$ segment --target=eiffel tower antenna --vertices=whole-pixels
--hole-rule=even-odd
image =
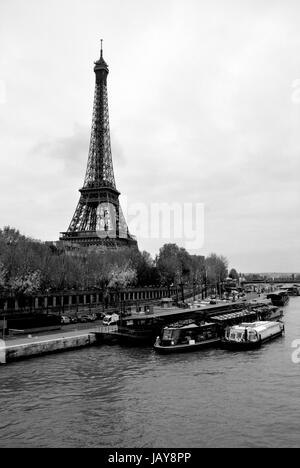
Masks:
[[[61,233],[60,239],[67,244],[74,244],[84,246],[101,246],[102,248],[137,247],[137,243],[134,237],[129,232],[119,201],[120,192],[116,188],[113,166],[111,147],[107,90],[107,79],[109,72],[109,68],[103,57],[103,39],[101,39],[100,59],[94,63],[95,81],[95,88],[91,134],[86,172],[83,186],[80,190],[80,199],[67,231]],[[101,222],[103,211],[108,216],[104,228]]]

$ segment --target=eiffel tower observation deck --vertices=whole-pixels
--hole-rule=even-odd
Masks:
[[[119,201],[120,192],[116,189],[111,150],[108,103],[107,90],[107,78],[109,71],[108,66],[103,57],[102,40],[100,58],[95,64],[94,70],[96,78],[91,135],[87,167],[83,188],[79,190],[80,198],[67,232],[61,232],[60,240],[68,244],[75,244],[79,246],[98,246],[104,248],[137,247],[137,241],[129,232]]]

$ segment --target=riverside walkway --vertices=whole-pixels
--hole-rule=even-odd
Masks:
[[[95,332],[101,333],[112,332],[118,327],[105,327],[97,325],[99,326],[90,326],[89,328],[67,332],[66,331],[55,333],[42,334],[34,336],[30,335],[6,340],[0,340],[0,364],[5,364],[12,361],[50,353],[75,349],[94,345],[98,344]]]

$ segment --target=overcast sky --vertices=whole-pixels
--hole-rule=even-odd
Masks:
[[[104,57],[110,68],[108,87],[113,158],[117,187],[127,198],[128,204],[171,203],[205,203],[204,244],[196,252],[202,254],[213,252],[225,255],[238,271],[300,271],[299,233],[300,229],[300,0],[225,0],[0,0],[0,226],[9,225],[19,228],[23,233],[42,240],[58,240],[59,232],[67,229],[79,198],[78,189],[82,186],[87,162],[94,88],[93,61],[99,57],[99,39],[104,38]],[[166,239],[139,238],[139,247],[155,254]]]

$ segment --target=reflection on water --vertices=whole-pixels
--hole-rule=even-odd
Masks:
[[[293,339],[300,338],[300,297],[291,299],[285,310],[286,335],[254,351],[235,352],[213,349],[188,354],[158,355],[149,347],[144,349],[131,347],[105,346],[43,357],[0,367],[0,446],[21,447],[176,447],[287,446],[300,447],[299,418],[300,364],[293,364],[291,359]]]

